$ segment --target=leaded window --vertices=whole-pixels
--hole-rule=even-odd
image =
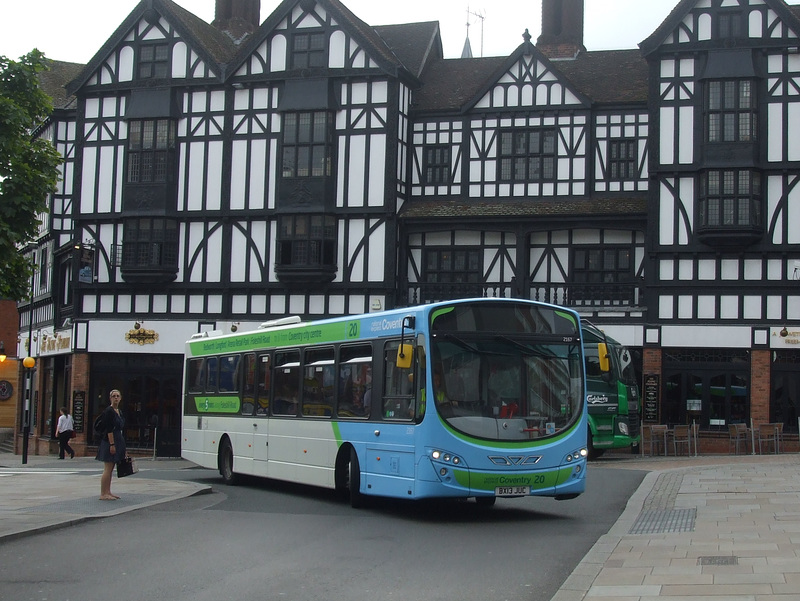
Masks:
[[[334,266],[336,262],[336,220],[334,216],[315,214],[310,215],[296,214],[282,216],[279,223],[277,263],[279,267],[307,267]]]
[[[170,46],[166,43],[148,43],[140,46],[138,56],[138,75],[139,79],[160,79],[167,78],[170,74]]]
[[[607,177],[612,180],[627,180],[636,179],[638,175],[638,142],[634,139],[609,140],[608,154]]]
[[[632,282],[633,276],[632,249],[627,246],[622,247],[576,248],[573,252],[573,281],[577,283],[613,283]]]
[[[286,113],[284,117],[282,168],[282,174],[283,178],[308,177],[326,177],[331,175],[331,160],[329,122],[328,113],[323,111]]]
[[[295,33],[292,37],[292,50],[291,55],[292,67],[296,69],[302,69],[319,67],[323,67],[327,66],[326,51],[327,35],[323,32],[306,32],[302,33]]]
[[[509,182],[539,182],[554,181],[556,176],[556,132],[554,128],[515,128],[501,131],[500,136],[499,167],[499,180]]]
[[[177,270],[178,244],[178,228],[177,221],[172,219],[145,217],[147,218],[129,218],[125,220],[123,236],[122,270],[162,271],[166,270],[173,271]]]
[[[731,142],[752,142],[756,139],[757,123],[757,105],[754,86],[752,80],[712,80],[707,83],[706,96],[706,133],[708,142],[714,143]]]
[[[446,184],[450,182],[450,147],[447,145],[426,145],[423,151],[423,163],[424,183],[429,184]]]
[[[700,227],[713,228],[734,228],[759,226],[761,222],[761,178],[758,172],[750,170],[731,170],[711,170],[701,175],[699,210]]]
[[[163,183],[169,180],[171,159],[175,146],[175,122],[168,119],[158,119],[154,120],[130,120],[128,127],[128,175],[127,182],[132,183]]]
[[[430,283],[479,283],[482,279],[482,269],[481,260],[482,252],[478,249],[425,249],[425,280]]]

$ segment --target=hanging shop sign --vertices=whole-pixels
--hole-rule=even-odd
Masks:
[[[125,339],[131,344],[145,345],[146,344],[154,344],[159,338],[158,333],[153,330],[146,329],[142,327],[138,327],[128,331],[125,335]]]

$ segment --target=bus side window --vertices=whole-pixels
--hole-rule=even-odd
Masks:
[[[240,355],[221,356],[219,364],[219,392],[239,392],[239,377],[238,367],[240,359]]]
[[[256,410],[257,415],[267,415],[269,411],[270,397],[271,368],[270,361],[270,355],[265,354],[259,356],[257,368],[258,387],[257,396],[258,400]]]
[[[353,417],[362,418],[369,417],[371,412],[372,386],[372,348],[370,344],[363,345],[343,345],[339,351],[338,397],[337,408],[337,414],[341,417]]]
[[[413,364],[409,369],[397,367],[398,342],[388,343],[384,353],[384,379],[382,405],[382,418],[389,419],[411,420],[415,418],[417,409],[415,399],[415,386],[413,378],[414,368]]]
[[[205,360],[201,358],[197,359],[189,359],[187,366],[187,391],[190,393],[201,393],[204,391],[205,381]]]
[[[207,381],[205,389],[206,392],[218,392],[218,357],[209,357],[207,360]]]
[[[335,377],[334,350],[332,346],[323,348],[307,349],[305,353],[305,360],[303,386],[302,412],[303,416],[330,417],[333,413],[334,385]]]
[[[274,397],[272,405],[273,415],[287,415],[296,416],[298,412],[298,404],[300,396],[301,377],[300,364],[300,350],[290,350],[275,353],[275,367],[273,375],[274,385]]]

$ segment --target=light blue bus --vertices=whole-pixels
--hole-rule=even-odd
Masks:
[[[583,347],[578,314],[568,309],[519,299],[468,299],[309,322],[286,318],[264,323],[257,330],[226,335],[213,332],[196,334],[186,345],[182,457],[201,466],[218,469],[228,484],[246,474],[337,489],[356,508],[370,495],[408,499],[443,498],[475,498],[480,505],[492,506],[497,497],[546,496],[570,500],[584,491],[587,454],[587,418]]]

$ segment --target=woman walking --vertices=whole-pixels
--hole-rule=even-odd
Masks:
[[[59,459],[65,459],[65,454],[69,452],[70,458],[74,458],[74,452],[69,443],[73,433],[74,427],[73,419],[66,406],[60,409],[61,414],[58,420],[55,434],[59,442]]]
[[[110,392],[110,405],[104,409],[102,416],[102,429],[104,433],[100,441],[96,459],[105,463],[101,480],[100,500],[115,500],[120,498],[111,493],[111,484],[114,467],[121,460],[126,457],[126,447],[123,435],[124,419],[120,410],[121,394],[119,390],[115,389]]]

